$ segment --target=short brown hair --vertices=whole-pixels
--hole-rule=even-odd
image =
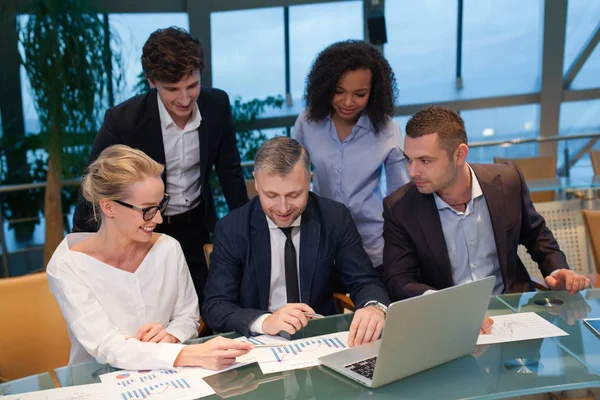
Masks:
[[[284,136],[271,138],[260,147],[255,156],[254,167],[255,172],[263,171],[269,175],[288,176],[300,160],[309,180],[311,176],[310,165],[310,157],[306,148],[294,139]]]
[[[175,83],[188,76],[196,70],[203,71],[204,65],[203,52],[200,41],[181,28],[175,27],[170,27],[165,29],[158,29],[151,34],[144,45],[141,61],[143,70],[146,78],[153,82],[158,81],[170,83]]]
[[[437,133],[440,144],[447,152],[450,157],[462,143],[467,144],[467,136],[463,120],[457,112],[449,108],[440,106],[430,106],[414,114],[409,120],[406,126],[406,135],[412,138],[416,138],[431,134]]]

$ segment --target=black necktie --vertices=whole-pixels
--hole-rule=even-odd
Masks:
[[[285,276],[287,299],[287,303],[299,303],[300,301],[297,269],[296,252],[291,236],[292,232],[292,226],[287,228],[280,228],[286,236],[285,250],[285,254],[284,258],[285,262]]]

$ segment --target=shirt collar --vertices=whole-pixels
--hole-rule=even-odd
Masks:
[[[365,110],[363,111],[356,124],[355,123],[355,127],[361,128],[367,130],[373,131],[374,130],[369,117]],[[331,114],[327,114],[326,121],[329,127],[330,134],[336,130],[332,119]],[[354,133],[347,138],[352,137]]]
[[[481,187],[477,177],[473,171],[469,164],[468,165],[472,180],[471,196],[471,200],[469,202],[473,201],[477,198],[483,195]],[[441,210],[447,208],[453,208],[443,200],[438,194],[434,192],[434,197],[436,205],[438,210]]]
[[[162,128],[165,130],[171,126],[171,124],[175,124],[171,116],[167,110],[161,98],[160,94],[157,94],[159,113]],[[194,106],[192,108],[192,116],[185,126],[184,130],[188,131],[197,129],[200,125],[202,118],[198,106],[196,102],[194,102]]]
[[[279,229],[281,228],[274,223],[267,215],[266,217],[269,229]],[[295,220],[294,220],[290,226],[295,227],[297,227],[301,225],[301,221],[302,215],[301,215]]]

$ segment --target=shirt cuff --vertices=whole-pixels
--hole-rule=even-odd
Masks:
[[[162,368],[170,369],[174,368],[174,363],[182,349],[186,346],[182,344],[162,343],[162,347],[158,352],[156,356],[157,360],[159,360],[160,364],[165,366]]]
[[[557,273],[562,269],[558,269],[556,270],[555,270],[552,272],[551,273],[549,276],[555,275]]]
[[[259,317],[252,323],[250,327],[250,331],[254,333],[263,334],[265,333],[262,328],[263,323],[270,314],[269,313],[265,313]]]
[[[190,327],[179,324],[174,324],[171,326],[167,326],[165,329],[166,332],[176,338],[182,343],[186,341],[198,337],[198,330],[192,331],[188,328]]]
[[[369,306],[375,306],[381,309],[387,314],[388,307],[381,303],[375,300],[370,300],[372,301],[367,301],[363,307],[363,308]]]
[[[426,295],[437,292],[437,290],[431,289],[427,290],[422,294],[425,295]]]

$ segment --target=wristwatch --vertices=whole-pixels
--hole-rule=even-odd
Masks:
[[[364,307],[371,306],[372,306],[380,310],[384,313],[384,316],[388,315],[387,314],[388,307],[381,303],[377,301],[370,301],[366,303],[365,303]]]

